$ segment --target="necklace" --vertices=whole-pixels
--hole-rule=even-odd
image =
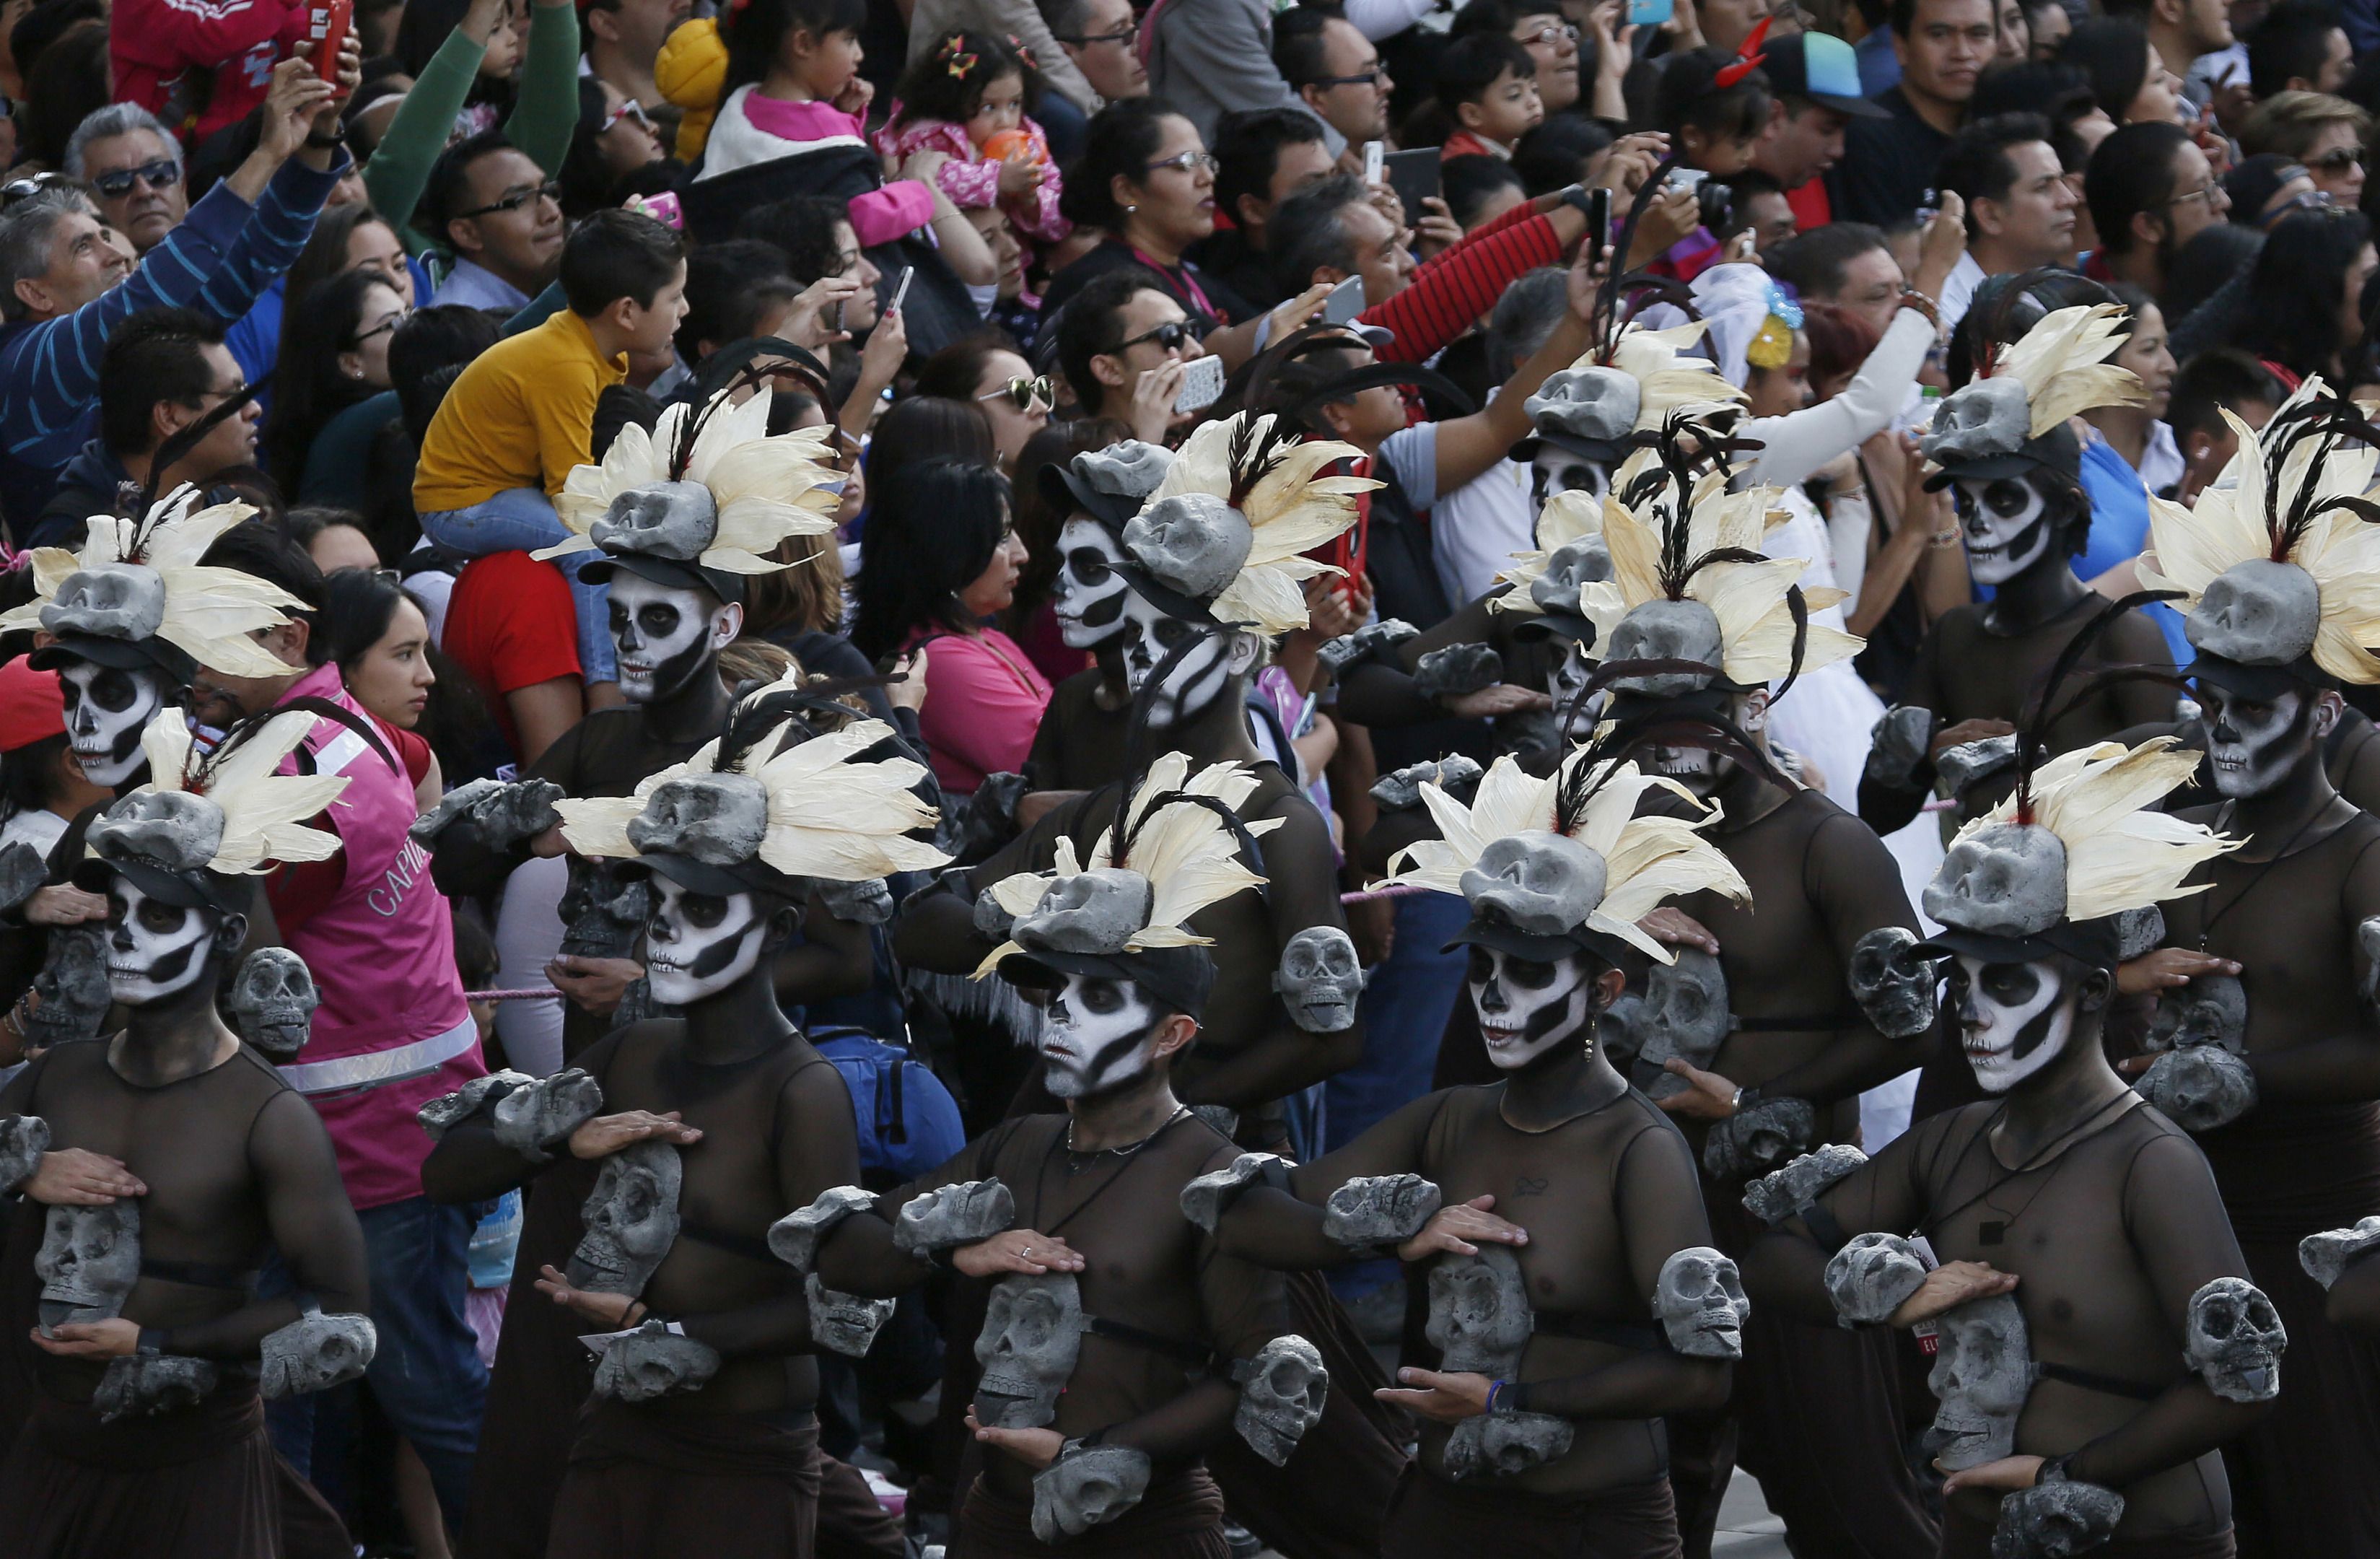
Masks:
[[[1087,1150],[1079,1149],[1075,1142],[1075,1121],[1070,1117],[1063,1139],[1065,1150],[1071,1159],[1081,1159],[1087,1162],[1079,1165],[1070,1163],[1068,1166],[1070,1173],[1078,1173],[1105,1157],[1128,1159],[1136,1154],[1189,1111],[1187,1106],[1177,1106],[1177,1110],[1142,1139],[1119,1147]]]

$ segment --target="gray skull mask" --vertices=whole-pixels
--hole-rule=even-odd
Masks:
[[[1077,1360],[1085,1318],[1077,1281],[1074,1273],[1054,1272],[1038,1274],[1010,1273],[1001,1278],[990,1290],[986,1318],[974,1349],[984,1370],[973,1402],[978,1421],[986,1427],[1037,1428],[1054,1422],[1056,1399],[1068,1383]]]
[[[1235,579],[1253,549],[1253,529],[1246,518],[1213,494],[1194,492],[1153,501],[1124,525],[1122,539],[1128,554],[1153,579],[1177,592],[1201,602],[1211,601]]]
[[[96,1038],[113,1001],[106,966],[104,931],[95,924],[52,928],[45,960],[32,985],[41,1001],[25,1020],[29,1044],[41,1047]]]
[[[2176,1124],[2195,1134],[2228,1124],[2255,1106],[2258,1095],[2254,1074],[2241,1057],[2215,1043],[2180,1048],[2158,1057],[2134,1084],[2136,1090]]]
[[[2286,1331],[2272,1301],[2253,1285],[2236,1276],[2212,1280],[2192,1295],[2187,1315],[2184,1364],[2200,1373],[2215,1395],[2230,1401],[2245,1403],[2273,1400],[2280,1389],[2279,1357],[2289,1345]]]
[[[1428,1274],[1427,1340],[1442,1353],[1441,1371],[1479,1373],[1497,1380],[1515,1373],[1534,1326],[1534,1316],[1515,1251],[1507,1244],[1482,1242],[1476,1255],[1441,1253]]]
[[[2033,936],[2058,924],[2065,916],[2067,892],[2065,847],[2053,832],[2042,826],[2003,822],[1987,826],[1955,843],[1922,896],[1925,914],[1943,923],[1982,934],[2017,938]]]
[[[1939,1404],[1931,1438],[1943,1466],[1955,1471],[2014,1455],[2016,1426],[2037,1372],[2030,1358],[2028,1332],[2014,1296],[2002,1294],[1969,1300],[1937,1317],[1939,1348],[1927,1382]]]
[[[35,1258],[35,1271],[43,1282],[39,1303],[40,1322],[45,1334],[61,1323],[95,1321],[115,1318],[139,1278],[140,1259],[139,1202],[128,1197],[107,1206],[54,1205],[47,1209],[43,1240]]]
[[[811,1337],[821,1346],[852,1358],[865,1357],[878,1331],[893,1311],[898,1300],[868,1298],[826,1288],[814,1271],[805,1277],[805,1290]]]
[[[2232,566],[2214,579],[2183,622],[2185,638],[2201,652],[2246,665],[2288,666],[2311,652],[2321,626],[2319,589],[2313,576],[2296,564],[2257,557]]]
[[[1642,1090],[1656,1100],[1689,1090],[1686,1079],[1666,1070],[1664,1063],[1676,1057],[1697,1068],[1706,1068],[1735,1025],[1726,980],[1718,956],[1696,948],[1679,947],[1673,963],[1651,965],[1642,1005],[1635,1011],[1631,1027],[1640,1039],[1633,1072],[1645,1079]]]
[[[1828,1262],[1824,1279],[1839,1316],[1848,1324],[1882,1324],[1924,1282],[1928,1269],[1911,1242],[1902,1236],[1876,1232],[1857,1234]]]
[[[88,830],[88,841],[94,853],[108,859],[139,859],[168,871],[182,872],[202,870],[221,849],[225,823],[223,810],[205,798],[179,791],[142,790],[117,800]]]
[[[601,1293],[639,1296],[674,1242],[678,1232],[682,1163],[675,1145],[646,1139],[607,1156],[594,1189],[582,1209],[587,1230],[566,1266],[566,1276],[572,1287]]]
[[[2157,1010],[2151,1025],[2149,1048],[2164,1051],[2214,1043],[2235,1054],[2244,1054],[2247,1009],[2244,989],[2238,976],[2219,974],[2192,975],[2187,986],[2160,992]]]
[[[1604,662],[1651,660],[1687,662],[1714,668],[1708,673],[1675,672],[1617,677],[1609,687],[1656,699],[1675,698],[1707,688],[1724,665],[1724,644],[1717,616],[1703,603],[1688,599],[1650,601],[1632,609],[1613,630]]]
[[[146,669],[122,669],[76,657],[60,667],[63,718],[77,764],[93,784],[113,786],[125,783],[145,761],[140,736],[164,702],[168,690],[163,674]]]
[[[114,563],[79,568],[64,581],[54,599],[40,609],[39,617],[43,630],[55,635],[78,633],[131,642],[156,637],[165,614],[166,595],[162,577],[152,568],[138,564]]]
[[[609,1343],[596,1370],[593,1385],[596,1396],[631,1403],[649,1401],[666,1395],[699,1390],[722,1365],[722,1355],[697,1339],[668,1330],[667,1323],[656,1319]]]
[[[1601,904],[1608,883],[1608,866],[1597,852],[1569,836],[1548,831],[1526,830],[1494,839],[1459,880],[1462,891],[1475,917],[1494,913],[1520,930],[1536,935],[1562,935],[1578,929]]]
[[[1235,1369],[1243,1382],[1233,1426],[1250,1448],[1276,1468],[1285,1465],[1305,1433],[1319,1420],[1326,1404],[1330,1377],[1318,1348],[1301,1335],[1290,1334],[1273,1338],[1250,1360]]]
[[[704,484],[687,480],[650,482],[619,494],[589,530],[589,538],[607,554],[630,553],[692,564],[715,540],[719,513],[713,495]]]
[[[1272,977],[1273,990],[1281,995],[1294,1024],[1306,1032],[1335,1033],[1350,1028],[1354,1022],[1356,1001],[1366,981],[1351,938],[1345,931],[1334,926],[1314,926],[1297,932],[1283,949],[1281,965]]]
[[[241,964],[228,1005],[242,1039],[271,1057],[286,1058],[297,1055],[310,1036],[310,1017],[320,1004],[320,996],[308,968],[299,956],[284,946],[259,947]]]
[[[2104,1544],[2112,1535],[2125,1509],[2124,1498],[2113,1490],[2076,1481],[2054,1481],[2014,1492],[2002,1499],[1992,1545],[1993,1559],[2070,1559]]]
[[[620,863],[595,858],[572,857],[569,884],[556,908],[565,926],[559,950],[565,956],[590,957],[625,957],[651,912],[650,883],[641,874],[623,874]]]
[[[1892,1039],[1911,1039],[1932,1029],[1937,1019],[1939,971],[1933,960],[1912,951],[1919,939],[1903,926],[1882,926],[1864,935],[1854,948],[1847,973],[1849,987],[1860,1009],[1880,1034]]]
[[[262,1340],[261,1394],[268,1401],[322,1391],[361,1378],[377,1351],[377,1332],[370,1318],[360,1314],[314,1312],[267,1334]]]
[[[1673,1349],[1683,1356],[1733,1359],[1742,1357],[1742,1330],[1751,1309],[1736,1263],[1714,1248],[1699,1247],[1682,1248],[1667,1259],[1659,1273],[1652,1305]]]
[[[1575,438],[1615,444],[1630,439],[1642,406],[1643,388],[1636,377],[1618,368],[1592,366],[1561,371],[1548,376],[1538,393],[1528,397],[1524,408],[1537,433],[1565,433]]]
[[[741,773],[691,775],[664,783],[650,794],[639,815],[628,822],[625,833],[641,854],[668,853],[686,856],[710,865],[724,867],[747,863],[757,855],[768,825],[768,796],[760,781]]]
[[[1925,458],[1944,468],[2013,454],[2024,447],[2030,434],[2031,410],[2023,383],[2012,377],[1976,379],[1945,397],[1920,445]]]

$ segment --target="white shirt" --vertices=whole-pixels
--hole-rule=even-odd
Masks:
[[[46,857],[66,831],[68,821],[46,810],[36,809],[14,812],[0,828],[0,847],[18,843],[27,844]]]
[[[1955,330],[1970,308],[1975,292],[1987,277],[1979,263],[1970,252],[1963,253],[1943,286],[1941,297],[1938,300],[1942,329],[1945,336]]]

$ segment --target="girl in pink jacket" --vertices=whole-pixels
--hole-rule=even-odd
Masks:
[[[1038,73],[1022,46],[986,34],[961,30],[947,35],[940,47],[920,57],[903,79],[891,121],[872,138],[874,148],[894,167],[918,150],[942,152],[951,157],[936,176],[941,189],[961,210],[999,206],[1024,240],[1054,243],[1066,237],[1072,225],[1058,213],[1061,177],[1040,128],[1027,116],[1039,90]]]

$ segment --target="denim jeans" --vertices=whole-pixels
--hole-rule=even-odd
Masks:
[[[415,1447],[431,1475],[447,1525],[457,1528],[463,1516],[488,1382],[464,1308],[468,1243],[483,1208],[437,1205],[419,1197],[361,1212],[377,1349],[366,1379],[387,1420]],[[324,1448],[352,1443],[353,1405],[324,1403],[318,1416],[314,1397],[300,1396],[270,1405],[267,1418],[275,1445],[301,1474],[312,1477],[319,1416]],[[324,1467],[324,1492],[335,1506],[343,1504],[344,1466]],[[265,1293],[289,1291],[290,1277],[276,1258],[260,1288]]]
[[[519,488],[499,491],[479,504],[454,510],[423,512],[419,516],[420,528],[432,542],[470,557],[508,551],[533,551],[556,544],[570,536],[542,489]],[[586,682],[616,681],[615,651],[609,625],[608,584],[581,580],[578,566],[601,555],[586,552],[552,560],[571,587],[578,632],[578,652]]]

